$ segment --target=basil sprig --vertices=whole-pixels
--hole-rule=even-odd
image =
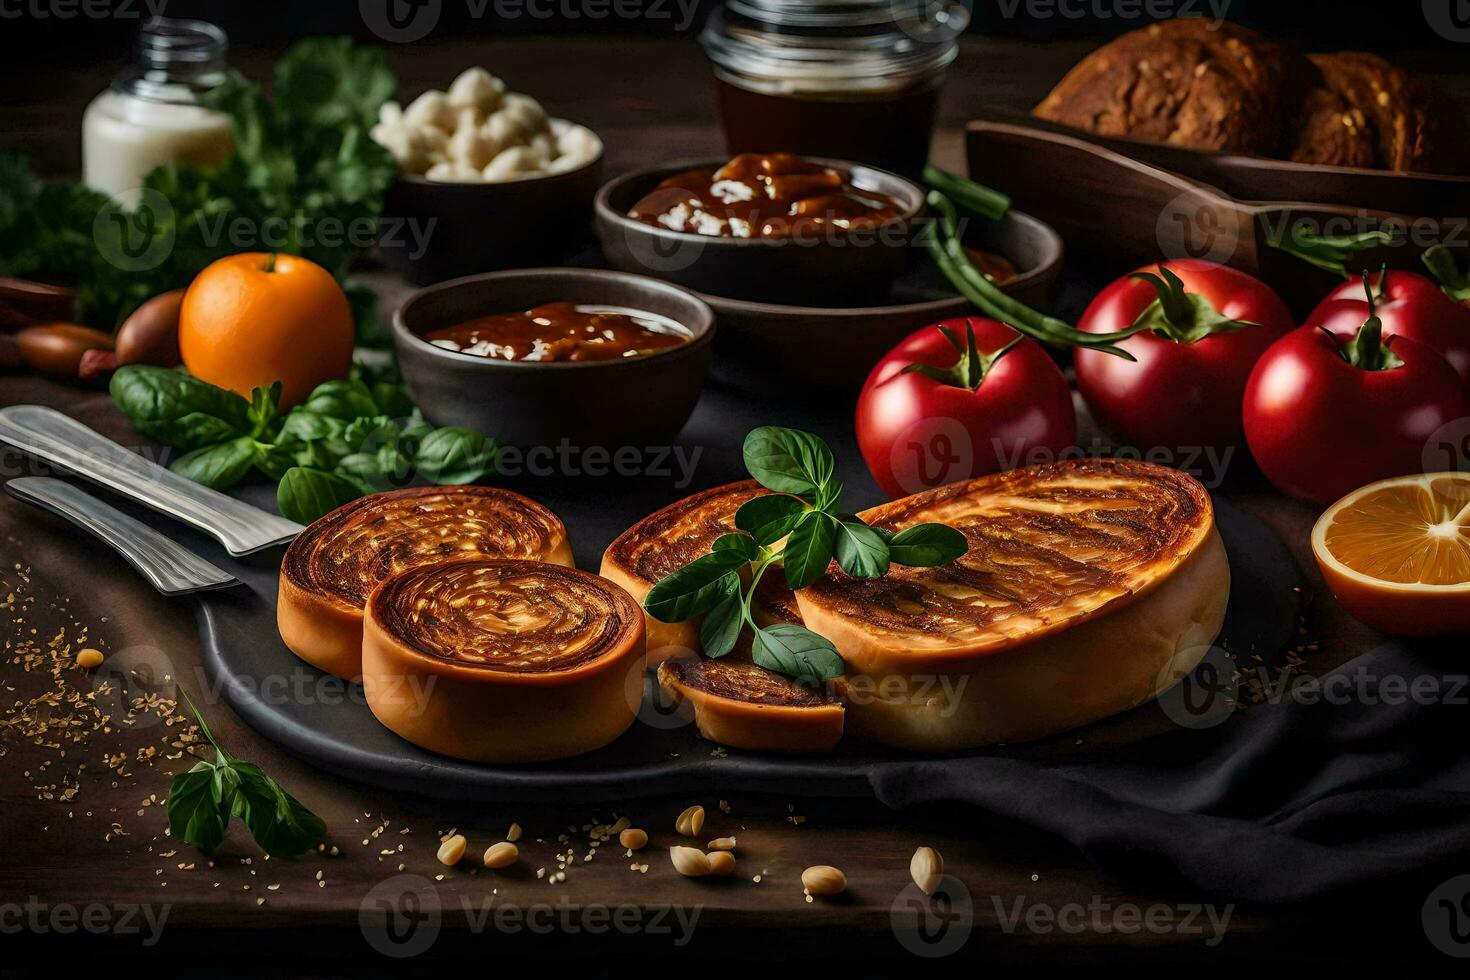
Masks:
[[[171,836],[210,854],[223,842],[231,818],[241,818],[258,845],[268,854],[290,856],[307,852],[321,842],[326,832],[325,823],[255,765],[227,754],[219,745],[201,716],[185,697],[203,734],[215,751],[216,761],[200,760],[193,768],[174,777],[167,798],[167,814]]]
[[[846,574],[863,579],[884,576],[892,564],[931,568],[962,556],[969,547],[962,533],[941,524],[921,524],[896,533],[869,526],[855,515],[839,510],[844,486],[834,476],[836,462],[828,445],[813,433],[777,427],[760,427],[746,435],[742,457],[751,476],[773,494],[751,498],[735,514],[736,531],[716,538],[710,551],[657,582],[644,601],[645,610],[657,620],[673,623],[704,616],[700,641],[707,657],[723,657],[735,647],[746,625],[753,631],[752,657],[759,666],[806,681],[818,683],[842,675],[845,664],[830,640],[796,624],[758,625],[751,615],[752,598],[769,568],[781,564],[787,585],[795,591],[810,586],[825,574],[834,558]]]
[[[145,365],[128,365],[115,372],[110,389],[115,404],[142,434],[185,452],[171,463],[172,470],[216,490],[239,484],[254,468],[277,483],[277,506],[284,517],[308,524],[336,507],[364,495],[404,486],[419,478],[437,484],[469,484],[494,471],[495,442],[472,430],[456,427],[435,428],[423,420],[396,379],[364,376],[325,382],[314,389],[306,401],[284,413],[278,410],[280,384],[254,389],[250,401],[180,371]]]

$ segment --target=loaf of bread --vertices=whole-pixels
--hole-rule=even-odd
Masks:
[[[1034,110],[1036,116],[1093,133],[1205,150],[1231,151],[1317,164],[1399,171],[1456,174],[1470,172],[1470,131],[1461,110],[1447,95],[1375,55],[1354,51],[1307,57],[1246,27],[1196,18],[1163,21],[1117,38],[1081,60]]]
[[[1310,90],[1296,120],[1294,142],[1287,153],[1291,160],[1308,163],[1376,168],[1395,171],[1458,174],[1470,170],[1470,134],[1462,114],[1446,96],[1378,56],[1364,52],[1343,52],[1310,56],[1321,75],[1321,83]]]
[[[1272,154],[1283,144],[1284,126],[1314,79],[1315,69],[1304,56],[1247,28],[1193,17],[1160,22],[1121,36],[1088,55],[1070,71],[1035,110],[1036,116],[1095,133],[1203,149]]]

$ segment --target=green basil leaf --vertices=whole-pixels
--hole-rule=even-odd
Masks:
[[[280,480],[277,490],[278,509],[283,516],[302,524],[309,524],[342,505],[363,495],[359,487],[348,479],[328,472],[298,466],[287,470]]]
[[[394,383],[381,381],[373,384],[370,389],[373,399],[381,413],[397,418],[407,417],[415,413],[415,407],[402,386]]]
[[[257,459],[257,445],[251,437],[245,436],[222,443],[193,450],[170,463],[170,470],[198,483],[217,490],[222,490],[233,486],[243,479]]]
[[[890,565],[889,546],[882,536],[857,519],[839,521],[836,529],[835,556],[840,566],[851,576],[862,578],[877,578],[886,574]]]
[[[358,418],[375,416],[379,414],[378,406],[366,384],[356,379],[327,381],[314,389],[301,409],[312,413],[328,416],[345,421],[351,421]]]
[[[247,414],[251,427],[251,434],[258,438],[264,434],[276,418],[282,386],[281,381],[275,381],[267,388],[255,387],[252,391],[251,402]]]
[[[455,427],[444,427],[433,431],[424,436],[417,449],[415,464],[425,478],[437,484],[459,485],[471,483],[493,472],[494,460],[498,448],[494,441],[470,429]]]
[[[735,526],[751,534],[759,545],[770,545],[789,533],[805,509],[804,502],[792,496],[773,494],[751,498],[736,511]]]
[[[183,372],[150,365],[128,365],[118,369],[111,380],[109,390],[115,405],[143,435],[178,449],[191,450],[249,433],[251,426],[249,419],[250,403],[238,395],[194,378]]]
[[[288,793],[254,764],[235,760],[229,764],[239,777],[239,789],[235,795],[232,813],[243,820],[258,845],[268,854],[283,856],[299,855],[314,848],[325,837],[326,829],[323,821]]]
[[[279,435],[280,439],[308,442],[342,438],[348,424],[342,420],[297,408],[286,416]]]
[[[723,657],[733,649],[739,637],[743,623],[743,604],[742,597],[738,590],[725,598],[706,614],[701,625],[701,644],[704,655],[711,658]]]
[[[212,852],[221,844],[225,836],[233,800],[221,799],[215,764],[201,760],[191,769],[174,777],[166,801],[168,824],[173,838],[194,846],[207,853]]]
[[[739,592],[740,582],[737,570],[749,562],[737,552],[728,550],[712,552],[686,565],[660,580],[649,592],[643,603],[645,610],[657,620],[669,623],[682,622],[708,612],[729,596]]]
[[[968,550],[968,541],[961,532],[942,524],[928,523],[910,527],[894,535],[889,543],[889,554],[892,562],[903,565],[917,567],[931,567],[943,564],[964,555]]]
[[[760,666],[802,680],[818,683],[842,675],[846,666],[834,646],[827,639],[803,627],[792,624],[779,624],[756,630],[752,650],[753,661]]]
[[[306,465],[298,463],[298,456],[307,452],[309,448],[298,443],[278,441],[272,444],[256,444],[255,466],[266,476],[272,480],[279,481],[290,468],[297,465]]]
[[[831,449],[817,436],[806,431],[769,426],[752,429],[743,443],[743,458],[748,471],[761,485],[776,492],[810,496],[831,480],[835,465]]]
[[[809,511],[800,518],[791,532],[781,552],[787,584],[795,591],[809,586],[825,573],[833,557],[835,520],[829,515],[818,511]]]
[[[759,556],[759,547],[749,535],[741,533],[728,533],[720,536],[712,543],[712,551],[731,551],[739,554],[747,561],[754,561]]]

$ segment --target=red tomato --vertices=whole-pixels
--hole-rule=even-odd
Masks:
[[[1444,424],[1470,414],[1465,385],[1448,361],[1434,349],[1400,335],[1375,346],[1392,353],[1399,364],[1369,370],[1344,358],[1354,334],[1335,331],[1330,336],[1310,324],[1294,331],[1271,347],[1261,358],[1250,378],[1244,401],[1244,423],[1250,448],[1261,469],[1282,492],[1325,505],[1372,481],[1422,471],[1431,436]]]
[[[1455,302],[1430,279],[1415,272],[1392,270],[1374,280],[1374,311],[1381,321],[1384,335],[1403,336],[1433,348],[1445,357],[1463,380],[1470,382],[1470,308]],[[1320,326],[1336,332],[1354,333],[1370,313],[1362,279],[1345,282],[1332,291],[1312,312],[1304,322],[1306,326]]]
[[[878,483],[893,498],[950,482],[1055,459],[1076,442],[1076,419],[1069,388],[1059,368],[1039,345],[996,320],[978,317],[953,319],[917,331],[892,349],[872,370],[859,396],[856,412],[856,435],[863,457]],[[905,369],[922,364],[944,378]],[[973,329],[973,353],[967,341],[967,329]],[[988,359],[1013,342],[994,362]]]
[[[1287,307],[1272,289],[1246,273],[1201,259],[1172,260],[1137,270],[1158,276],[1162,268],[1177,277],[1187,296],[1182,312],[1176,317],[1151,282],[1124,276],[1098,293],[1077,324],[1079,329],[1093,334],[1128,329],[1146,312],[1163,311],[1171,324],[1137,334],[1117,344],[1137,358],[1132,362],[1102,351],[1080,348],[1073,351],[1078,389],[1103,425],[1119,438],[1142,449],[1233,446],[1242,443],[1240,404],[1252,368],[1265,349],[1295,326]],[[1176,339],[1209,329],[1212,321],[1216,330],[1194,340]],[[1232,320],[1258,324],[1236,328]]]

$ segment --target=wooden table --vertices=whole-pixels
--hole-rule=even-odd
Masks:
[[[443,912],[429,958],[467,956],[492,966],[512,956],[558,954],[614,962],[609,957],[703,955],[732,964],[774,956],[909,965],[912,939],[893,910],[908,883],[908,859],[919,844],[937,848],[973,898],[973,931],[955,956],[990,962],[1092,962],[1124,956],[1134,967],[1186,963],[1193,969],[1232,968],[1259,958],[1361,961],[1362,951],[1339,939],[1360,914],[1415,941],[1414,916],[1332,907],[1284,911],[1235,908],[1225,935],[1138,930],[1135,911],[1160,904],[1176,913],[1208,896],[1149,893],[1096,872],[1065,844],[970,811],[893,813],[872,805],[729,796],[714,784],[698,796],[622,806],[616,798],[578,806],[456,805],[382,792],[334,779],[285,755],[218,704],[205,708],[215,732],[232,753],[260,764],[327,821],[336,854],[266,860],[238,826],[212,863],[166,836],[163,802],[171,775],[190,763],[168,744],[187,725],[113,724],[80,744],[53,750],[11,733],[0,767],[0,819],[6,845],[0,865],[0,926],[9,952],[53,958],[61,950],[104,948],[111,954],[196,953],[240,969],[277,950],[324,972],[354,972],[360,960],[388,970],[360,923],[364,904],[404,884],[432,891]],[[604,137],[612,172],[658,159],[719,152],[721,142],[702,56],[691,42],[619,40],[446,43],[391,52],[406,91],[442,83],[459,67],[481,62],[542,97],[552,111],[589,123]],[[189,604],[165,601],[91,539],[8,498],[0,498],[0,587],[7,647],[0,675],[6,707],[54,687],[91,690],[89,678],[72,668],[51,677],[47,653],[24,671],[15,650],[29,640],[44,645],[59,630],[146,661],[160,650],[180,674],[198,667],[199,645]],[[946,93],[936,159],[958,166],[960,124],[975,99],[1024,108],[1088,45],[969,41]],[[76,118],[113,67],[67,74],[11,109],[0,144],[24,149],[47,171],[76,169]],[[703,837],[738,836],[739,874],[728,880],[690,880],[675,875],[667,856],[677,812],[696,801],[710,814]],[[14,375],[0,379],[0,403],[51,404],[129,445],[139,441],[103,394]],[[513,821],[523,826],[522,861],[510,874],[445,868],[434,859],[441,833],[453,827],[468,835],[473,855],[501,837]],[[1347,620],[1328,600],[1316,602],[1310,628],[1323,642],[1307,667],[1324,670],[1367,649],[1378,638]],[[1313,513],[1248,486],[1233,498],[1278,530],[1316,586],[1306,535]],[[651,846],[630,859],[611,841],[590,859],[586,826],[612,821],[617,813],[650,830]],[[840,900],[804,901],[798,873],[817,862],[841,866],[852,886]],[[71,914],[117,925],[130,904],[167,917],[158,947],[147,946],[148,919],[130,918],[142,934],[103,928],[66,934]],[[1060,911],[1097,907],[1074,928],[1003,926],[1018,901]],[[40,908],[47,930],[7,928],[16,916]],[[235,62],[258,77],[268,62],[262,54],[241,52]],[[564,835],[571,841],[564,881],[552,882]],[[30,465],[6,455],[3,477],[32,471]],[[125,776],[112,771],[117,753],[126,753]]]

